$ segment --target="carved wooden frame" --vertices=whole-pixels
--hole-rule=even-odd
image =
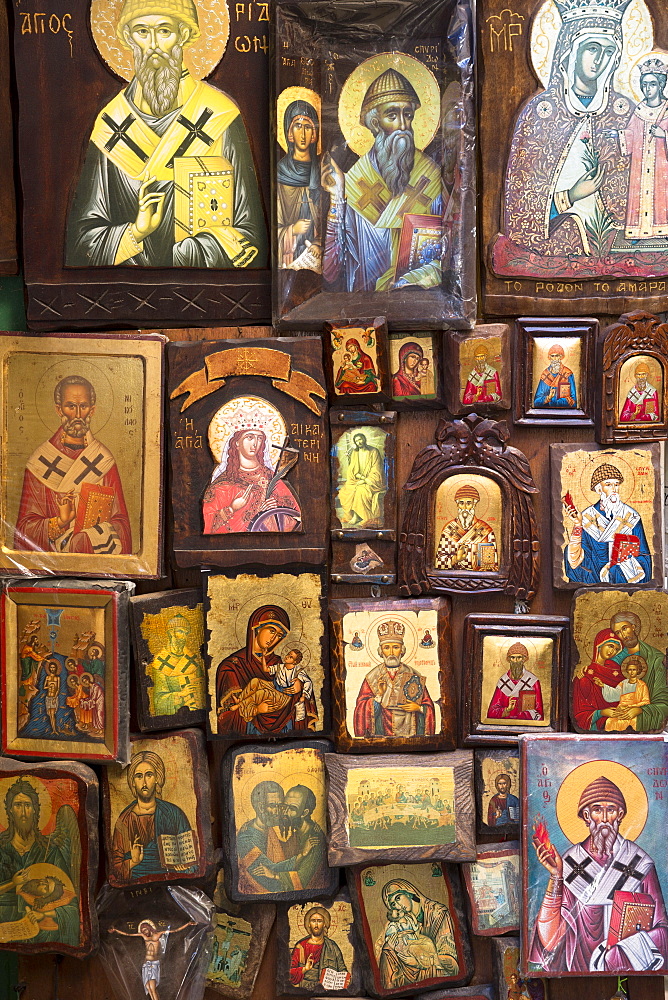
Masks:
[[[420,995],[431,998],[469,996],[481,999],[492,995],[484,992],[484,988],[472,988],[472,992],[453,990],[449,987],[465,986],[473,978],[475,967],[465,910],[459,865],[434,862],[432,874],[438,878],[438,867],[445,882],[457,956],[460,971],[454,976],[440,976],[425,980],[421,983],[389,989],[382,986],[375,950],[375,945],[367,917],[362,887],[366,866],[361,865],[349,868],[346,874],[358,932],[365,945],[368,956],[368,964],[365,969],[365,983],[367,991],[370,995],[383,998],[413,995],[416,987],[430,991]],[[410,882],[412,864],[407,862],[404,874]],[[382,863],[373,867],[382,867]]]
[[[571,426],[588,427],[593,426],[593,415],[595,394],[594,385],[594,366],[595,340],[598,329],[598,320],[589,318],[549,318],[521,317],[516,321],[517,335],[515,355],[517,362],[514,401],[514,423],[522,425],[547,426]],[[580,405],[572,408],[533,407],[534,386],[533,366],[534,340],[536,336],[547,337],[579,337],[582,345],[580,358],[579,401]]]
[[[325,758],[329,785],[328,802],[329,823],[328,858],[330,866],[345,866],[363,863],[403,861],[475,861],[475,806],[473,790],[473,755],[471,751],[456,750],[448,753],[428,754],[399,754],[372,756],[363,756],[326,753]],[[349,837],[349,816],[345,794],[349,771],[360,767],[392,772],[393,768],[406,767],[413,769],[440,767],[453,770],[455,783],[455,819],[456,841],[450,844],[427,846],[372,847],[368,848],[351,847]]]
[[[425,593],[504,592],[526,602],[534,596],[538,582],[539,560],[539,544],[535,513],[530,496],[538,493],[525,454],[507,445],[509,434],[507,423],[472,414],[452,421],[442,416],[435,434],[435,444],[427,446],[416,457],[408,480],[404,487],[407,495],[404,517],[399,542],[398,576],[401,596],[413,596]],[[437,489],[448,477],[464,473],[488,477],[500,487],[502,500],[501,559],[498,571],[438,570],[433,567],[434,519],[434,502]]]
[[[456,706],[454,696],[454,679],[451,643],[450,601],[446,598],[422,598],[406,601],[387,600],[379,601],[362,599],[329,601],[331,639],[330,643],[331,657],[332,727],[338,750],[347,752],[376,753],[388,750],[403,752],[417,750],[454,750],[456,746]],[[349,733],[346,720],[346,671],[343,635],[343,621],[346,614],[357,611],[386,612],[389,617],[393,611],[413,612],[422,609],[432,609],[437,611],[438,631],[439,685],[438,698],[441,714],[441,731],[432,736],[396,737],[392,736],[356,737]],[[436,691],[431,696],[436,701]]]
[[[462,665],[463,678],[461,708],[461,739],[464,746],[493,745],[516,746],[522,733],[556,733],[566,731],[568,727],[568,660],[570,648],[570,618],[552,616],[471,614],[465,617]],[[553,642],[553,657],[550,681],[551,693],[551,725],[537,728],[524,725],[522,720],[506,726],[485,724],[480,721],[482,716],[482,665],[483,643],[485,635],[552,638]]]
[[[640,442],[664,439],[668,436],[668,323],[662,323],[658,317],[640,310],[621,315],[619,322],[606,327],[600,334],[597,347],[598,369],[600,373],[598,384],[596,438],[602,444]],[[619,387],[621,368],[626,361],[640,354],[652,357],[660,367],[663,375],[663,385],[661,389],[661,419],[654,423],[639,425],[621,425],[619,421]]]

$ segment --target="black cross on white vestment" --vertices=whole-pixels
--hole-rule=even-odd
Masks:
[[[214,143],[214,139],[203,131],[204,126],[213,115],[213,111],[206,107],[194,124],[182,114],[175,120],[189,131],[188,133],[166,165],[167,167],[172,168],[174,164],[174,159],[183,156],[187,151],[193,142],[198,139],[210,146]]]
[[[50,474],[54,472],[62,478],[65,476],[65,472],[61,470],[57,467],[61,460],[61,456],[57,456],[50,464],[46,458],[40,455],[38,460],[46,466],[46,470],[43,475],[43,479],[49,479]]]
[[[566,857],[565,860],[571,867],[572,871],[566,876],[565,881],[570,884],[578,877],[581,877],[587,884],[591,884],[593,880],[592,876],[587,873],[586,869],[593,859],[589,858],[586,859],[581,862],[577,862],[570,857]]]
[[[641,859],[641,854],[636,854],[628,865],[624,865],[619,862],[613,862],[612,867],[620,872],[620,876],[610,892],[608,898],[613,899],[614,893],[623,889],[626,882],[632,877],[641,881],[644,877],[643,873],[634,868]]]
[[[98,462],[103,459],[103,454],[99,453],[93,461],[88,460],[86,457],[82,456],[81,461],[86,467],[74,481],[76,485],[80,484],[85,478],[89,472],[93,472],[97,477],[101,477],[103,473],[97,466]]]
[[[127,133],[129,129],[136,119],[132,114],[129,114],[121,124],[116,124],[108,114],[102,113],[102,120],[112,129],[112,134],[105,145],[105,149],[110,152],[120,140],[139,157],[142,163],[148,162],[149,157]]]
[[[510,693],[513,691],[518,682],[513,680],[512,677],[504,677],[500,679],[499,685],[502,691]],[[519,691],[524,690],[528,688],[532,688],[533,684],[525,679],[522,679],[519,685]]]

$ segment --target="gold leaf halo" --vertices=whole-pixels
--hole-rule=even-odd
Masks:
[[[405,613],[399,611],[389,611],[376,614],[366,631],[364,642],[366,650],[372,662],[376,662],[380,659],[378,651],[381,641],[378,635],[378,629],[383,622],[395,621],[404,625],[405,629],[403,642],[407,650],[402,658],[409,666],[418,648],[418,639],[414,621],[414,614],[409,612]]]
[[[362,105],[366,92],[375,79],[390,68],[396,70],[408,79],[418,94],[421,106],[416,109],[413,124],[416,148],[423,150],[432,140],[439,126],[441,105],[440,90],[433,72],[415,57],[402,52],[386,52],[368,58],[353,70],[345,82],[340,95],[338,109],[339,125],[349,147],[361,157],[373,147],[374,136],[359,120]]]
[[[633,63],[628,74],[629,88],[632,94],[634,100],[638,103],[642,103],[645,98],[640,86],[640,65],[649,59],[658,59],[665,64],[668,63],[668,52],[658,48],[648,52],[643,52]]]
[[[200,80],[211,74],[224,55],[229,38],[230,20],[227,0],[195,0],[200,28],[200,36],[184,49],[184,62],[195,79]],[[116,34],[116,29],[125,0],[91,0],[90,20],[93,38],[102,58],[115,74],[128,81],[134,77],[134,63],[132,52],[121,44]]]
[[[233,781],[234,812],[237,832],[247,821],[255,819],[256,814],[251,802],[251,795],[254,788],[263,781],[275,781],[282,788],[284,795],[297,784],[306,785],[316,796],[316,807],[311,817],[324,830],[326,825],[325,810],[325,790],[324,765],[321,773],[305,770],[290,770],[290,762],[286,762],[285,769],[280,764],[277,766],[270,762],[270,769],[265,772],[261,769],[243,779],[241,783]],[[249,762],[248,758],[258,755],[244,755],[246,766]]]
[[[104,429],[113,413],[115,403],[114,392],[110,379],[101,366],[103,359],[99,358],[92,361],[86,357],[77,355],[61,356],[59,360],[44,370],[35,389],[35,407],[40,420],[49,433],[53,434],[60,422],[60,418],[55,408],[54,395],[55,387],[63,378],[74,375],[86,378],[93,386],[96,395],[95,412],[91,419],[91,433],[96,436]]]
[[[322,153],[322,126],[321,97],[314,91],[301,86],[291,86],[284,89],[277,99],[276,118],[277,142],[287,154],[288,148],[284,127],[284,116],[287,108],[293,101],[303,100],[312,105],[318,114],[318,133],[317,154]]]
[[[251,429],[251,425],[264,432],[266,436],[271,457],[275,457],[272,453],[282,446],[286,435],[286,423],[279,410],[266,400],[260,397],[247,395],[234,397],[220,407],[211,419],[208,430],[208,438],[210,449],[218,464],[222,461],[227,446],[235,431],[242,428]],[[261,459],[265,461],[265,454]]]
[[[632,0],[622,18],[623,58],[615,73],[614,87],[627,96],[631,96],[630,75],[634,59],[648,54],[653,45],[653,21],[645,0]],[[557,39],[562,23],[555,0],[544,0],[532,21],[529,46],[530,56],[534,71],[543,87],[548,87]]]
[[[596,760],[586,762],[573,769],[564,779],[558,791],[555,807],[557,819],[562,831],[569,841],[574,844],[582,842],[589,834],[588,826],[577,813],[581,794],[588,785],[603,776],[618,786],[624,797],[627,808],[626,813],[620,824],[619,832],[622,837],[631,840],[636,840],[642,832],[647,821],[648,809],[647,793],[643,784],[634,772],[620,763],[608,760]]]
[[[9,823],[5,807],[5,797],[9,789],[13,785],[21,778],[26,782],[30,784],[38,796],[40,809],[39,818],[40,833],[47,826],[52,812],[52,801],[51,796],[45,784],[37,776],[17,773],[0,779],[0,830],[8,829]]]

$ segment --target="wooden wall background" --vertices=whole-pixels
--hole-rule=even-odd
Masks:
[[[531,605],[531,613],[569,615],[573,593],[552,589],[551,554],[549,463],[549,444],[561,442],[594,441],[593,429],[512,427],[511,410],[499,416],[507,419],[511,429],[510,444],[522,450],[528,458],[539,493],[535,502],[541,550],[541,572],[538,592]],[[79,960],[46,956],[20,959],[19,996],[24,1000],[117,1000],[97,959]],[[424,411],[399,413],[397,428],[397,480],[399,488],[399,525],[403,515],[401,488],[408,477],[415,455],[432,441],[441,411]],[[465,615],[475,612],[514,613],[513,597],[493,595],[452,597],[454,669],[458,685],[461,677],[462,626]],[[618,986],[614,978],[549,979],[549,1000],[610,1000]],[[164,331],[171,340],[251,338],[272,336],[272,329],[247,327]],[[284,1000],[276,991],[275,967],[276,933],[272,932],[251,1000]],[[220,761],[227,745],[219,741],[208,744],[211,779],[215,846],[221,846],[219,776]],[[630,1000],[665,1000],[663,977],[638,977],[627,980]],[[492,982],[491,947],[489,939],[471,935],[476,971],[473,983]],[[150,592],[170,587],[200,585],[197,572],[171,570],[168,555],[165,563],[170,573],[164,581],[138,584],[137,592]],[[370,597],[370,586],[340,586],[331,587],[330,597]],[[169,554],[169,486],[167,492],[167,550]],[[216,991],[207,990],[204,1000],[215,1000],[222,995]],[[397,588],[383,588],[389,597],[397,593]],[[313,350],[321,349],[314,338]],[[328,509],[323,498],[323,510]]]

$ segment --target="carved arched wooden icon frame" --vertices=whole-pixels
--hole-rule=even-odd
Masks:
[[[642,442],[665,439],[668,435],[668,323],[662,323],[658,317],[644,310],[621,315],[619,322],[608,326],[600,335],[598,347],[599,365],[601,373],[599,404],[597,410],[597,439],[601,444]],[[663,383],[658,392],[658,420],[654,422],[624,423],[620,422],[620,380],[623,364],[634,357],[652,357],[662,371]]]
[[[538,493],[526,455],[507,445],[509,430],[506,422],[481,417],[474,413],[457,420],[441,419],[435,434],[435,443],[424,448],[417,456],[404,489],[408,494],[399,547],[399,572],[400,592],[404,597],[428,592],[449,593],[500,591],[528,601],[534,596],[538,582],[539,544],[532,495]],[[439,569],[434,567],[435,507],[437,489],[446,479],[459,474],[482,476],[497,484],[501,493],[501,531],[499,565],[496,571]]]

